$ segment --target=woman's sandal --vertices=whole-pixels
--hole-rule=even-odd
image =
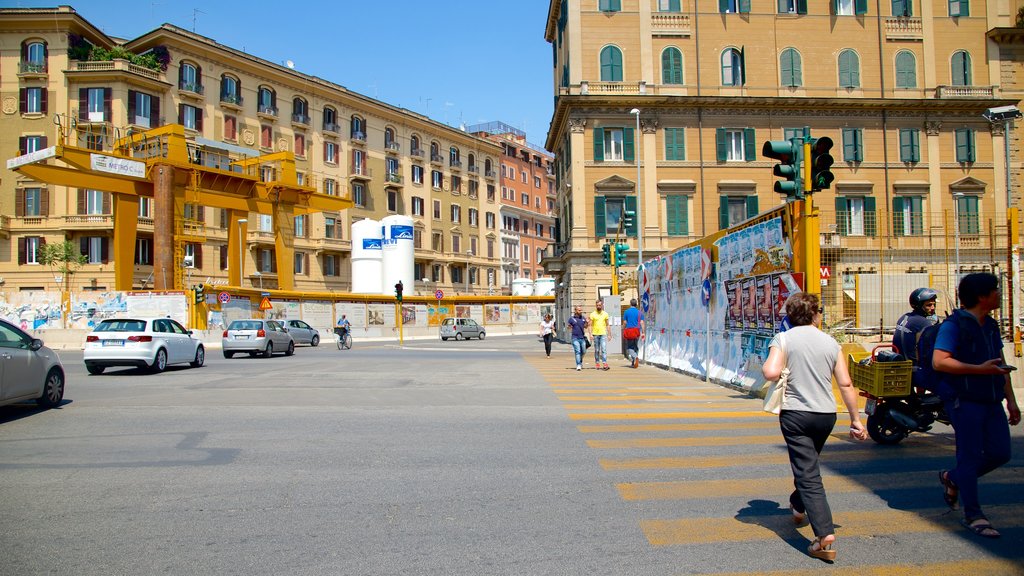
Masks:
[[[806,513],[797,512],[791,504],[789,508],[791,512],[793,524],[798,527],[804,525],[806,521]]]
[[[972,520],[962,519],[961,524],[975,534],[987,538],[999,538],[1001,535],[990,523],[985,517],[979,517]]]
[[[815,538],[811,543],[807,550],[809,555],[815,558],[831,563],[835,561],[836,556],[836,552],[833,548],[834,541],[824,545],[821,538]]]
[[[941,470],[939,473],[940,482],[944,488],[943,498],[948,507],[952,510],[958,510],[958,496],[959,490],[957,486],[949,477],[949,470]]]

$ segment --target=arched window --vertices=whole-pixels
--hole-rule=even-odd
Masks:
[[[22,53],[21,72],[47,72],[47,47],[45,42],[34,40],[29,40],[22,44]]]
[[[202,85],[201,68],[196,64],[188,62],[182,62],[179,67],[179,89],[194,92],[200,94],[202,93]]]
[[[601,81],[612,82],[621,82],[623,77],[622,72],[622,53],[620,49],[614,46],[607,46],[601,50],[600,57],[600,68],[601,66],[600,77]]]
[[[905,50],[898,53],[895,60],[896,80],[896,88],[917,88],[916,77],[916,59],[913,53]]]
[[[476,167],[476,162],[475,155],[471,153],[470,153],[467,160],[469,169],[472,170]]]
[[[260,86],[258,90],[258,101],[257,99],[258,112],[265,114],[276,115],[277,113],[276,100],[276,93],[272,88],[265,86]]]
[[[794,48],[788,48],[782,51],[780,58],[781,86],[796,87],[802,86],[802,63],[800,54]]]
[[[415,155],[418,152],[422,153],[421,146],[420,147],[421,142],[418,135],[413,134],[410,138],[410,153]]]
[[[239,79],[230,75],[224,74],[221,78],[221,83],[220,98],[221,102],[238,105],[242,105],[241,88],[241,84]]]
[[[972,85],[971,59],[969,53],[961,50],[954,53],[951,59],[951,84],[955,86],[968,86]]]
[[[460,151],[457,147],[451,146],[449,152],[449,166],[461,166],[461,162]]]
[[[732,48],[727,48],[721,53],[722,86],[743,86],[745,82],[745,73],[743,67],[743,57],[739,50]]]
[[[846,49],[841,52],[838,59],[839,71],[839,81],[840,87],[849,88],[855,88],[860,86],[860,81],[859,76],[860,72],[859,67],[859,58],[856,52],[851,49]]]
[[[300,97],[295,97],[293,100],[293,121],[308,124],[309,120],[308,111],[308,104],[306,100]]]
[[[354,114],[351,118],[351,129],[350,138],[358,140],[365,140],[366,137],[365,122],[362,118]]]
[[[431,143],[430,152],[432,161],[442,161],[443,159],[440,154],[440,146],[436,141]]]
[[[680,50],[674,47],[669,47],[662,51],[662,84],[683,84],[683,79],[682,58]]]
[[[390,127],[386,127],[384,131],[384,140],[385,148],[391,148],[395,143],[395,133],[394,129]]]
[[[325,106],[323,110],[323,118],[324,130],[334,132],[338,131],[337,119],[338,120],[337,112],[333,107]]]
[[[490,158],[486,158],[484,164],[485,175],[491,172],[492,172],[492,162]]]

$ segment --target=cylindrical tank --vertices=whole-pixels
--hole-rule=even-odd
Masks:
[[[517,296],[529,296],[533,295],[534,287],[534,281],[528,278],[517,278],[512,281],[512,295]]]
[[[542,277],[535,279],[534,284],[533,295],[538,296],[553,296],[555,293],[555,282],[554,278],[548,277]]]
[[[415,290],[414,265],[414,230],[412,217],[403,215],[392,215],[381,219],[383,255],[382,272],[383,270],[382,294],[394,295],[394,285],[401,281],[403,285],[405,294],[411,294]]]
[[[363,219],[352,224],[352,255],[351,259],[352,293],[377,294],[382,294],[382,265],[383,259],[381,225],[379,221],[368,219]]]

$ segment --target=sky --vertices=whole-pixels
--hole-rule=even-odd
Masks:
[[[551,45],[543,39],[549,0],[518,0],[509,3],[492,0],[389,0],[306,0],[296,3],[261,0],[218,0],[213,2],[188,0],[0,0],[2,7],[53,7],[65,3],[109,36],[131,40],[166,23],[193,31],[230,47],[281,65],[291,61],[297,71],[325,79],[348,89],[427,116],[454,127],[498,120],[525,131],[529,142],[543,146],[553,108]]]

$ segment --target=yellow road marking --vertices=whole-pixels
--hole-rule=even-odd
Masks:
[[[648,393],[671,394],[684,394],[696,397],[722,398],[722,395],[707,392],[693,391],[688,389],[677,387],[641,387],[608,388],[578,388],[580,389],[558,387],[552,390],[557,394],[605,394],[622,393],[631,394]]]
[[[962,576],[966,574],[979,574],[1007,576],[1024,576],[1024,569],[1018,561],[993,559],[991,560],[967,560],[928,564],[893,564],[866,566],[857,561],[856,567],[829,567],[828,574],[839,576]],[[750,572],[714,573],[715,576],[819,576],[824,570],[820,568],[805,570],[763,571]]]
[[[770,418],[776,421],[778,417],[762,411],[753,411],[741,412],[737,411],[723,412],[694,412],[633,413],[570,413],[569,417],[573,420],[627,420],[650,419],[682,419],[705,418],[721,419],[730,418],[762,418],[766,420]]]
[[[798,532],[810,540],[814,536],[809,526],[794,528],[788,510],[780,508],[780,513],[771,515],[756,515],[722,518],[702,518],[640,521],[642,530],[652,545],[659,546],[751,541],[791,536]],[[834,514],[838,538],[855,537],[874,537],[893,534],[946,532],[953,530],[964,530],[958,523],[959,516],[937,508],[911,511],[891,509],[876,511],[842,511]],[[989,517],[997,528],[1016,528],[1024,525],[1024,505],[986,506]]]
[[[675,400],[672,402],[644,402],[633,404],[567,404],[563,407],[568,410],[650,410],[705,408],[734,408],[744,406],[735,402],[715,402],[708,400]]]
[[[778,429],[778,424],[774,419],[755,422],[693,423],[677,424],[660,424],[584,425],[577,426],[578,431],[585,434],[600,433],[646,432],[665,431],[692,431],[725,430],[767,428]]]
[[[615,439],[599,440],[587,440],[587,445],[592,448],[599,449],[644,448],[677,447],[726,446],[753,444],[770,444],[783,445],[783,439],[780,433],[771,435],[716,436],[712,437],[660,438]]]
[[[686,402],[707,402],[716,401],[716,398],[708,396],[703,396],[663,393],[664,394],[638,395],[631,395],[627,394],[606,396],[580,396],[558,395],[558,399],[564,402],[580,401],[584,402],[591,401],[603,401],[636,400],[650,400],[659,401],[672,400]],[[744,400],[734,400],[730,403],[737,404],[744,403]]]

